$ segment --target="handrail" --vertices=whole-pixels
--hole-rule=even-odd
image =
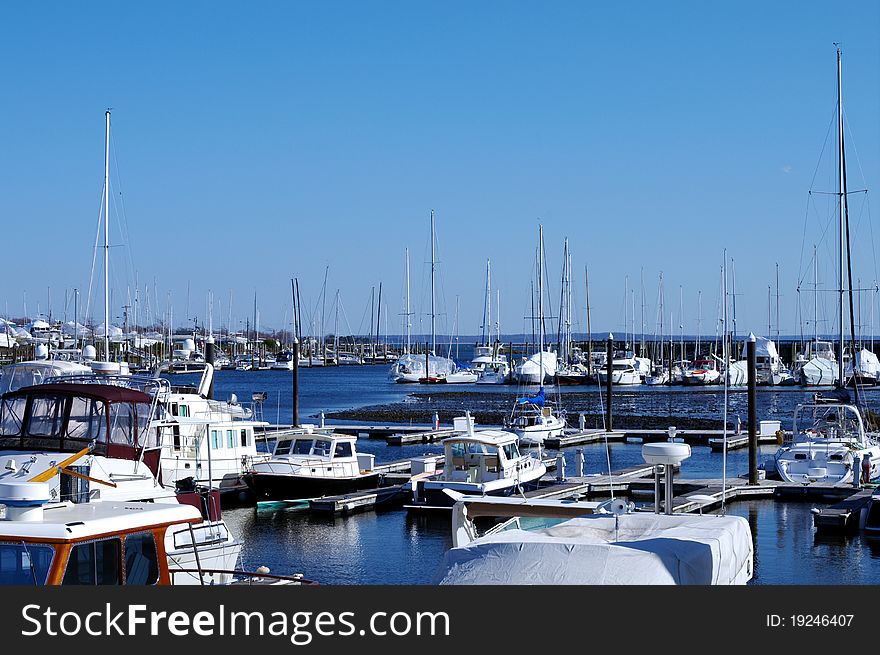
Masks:
[[[249,571],[218,569],[209,569],[205,568],[197,569],[191,569],[174,567],[169,569],[170,574],[180,573],[226,574],[238,576],[245,576],[249,578],[263,578],[279,580],[285,580],[305,585],[318,585],[318,582],[295,576],[289,576]]]

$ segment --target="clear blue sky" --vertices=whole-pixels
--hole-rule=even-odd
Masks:
[[[103,110],[113,107],[111,190],[125,214],[111,216],[113,293],[115,316],[138,279],[142,311],[161,316],[171,295],[176,326],[195,315],[205,322],[208,290],[214,292],[214,326],[227,324],[231,292],[233,328],[251,316],[257,291],[261,326],[279,328],[290,321],[289,278],[299,277],[304,309],[317,311],[325,267],[329,266],[325,327],[333,329],[333,297],[339,288],[345,315],[339,332],[367,331],[371,289],[382,283],[388,331],[401,332],[405,247],[410,249],[415,330],[427,331],[429,213],[436,210],[439,253],[438,301],[445,315],[438,330],[449,333],[458,296],[460,335],[480,332],[487,256],[492,258],[493,288],[501,290],[502,332],[529,331],[529,292],[538,222],[544,223],[553,308],[557,314],[563,238],[569,237],[575,274],[576,330],[585,329],[583,266],[589,265],[593,330],[624,331],[624,306],[635,307],[636,331],[641,327],[643,277],[646,330],[656,331],[658,274],[663,271],[667,306],[678,329],[679,287],[684,300],[684,331],[697,332],[698,292],[702,292],[702,334],[716,332],[723,248],[736,263],[737,330],[767,333],[768,293],[779,262],[782,333],[799,332],[795,289],[801,281],[803,310],[812,318],[812,243],[819,242],[821,284],[836,286],[832,231],[825,197],[808,204],[808,190],[834,191],[835,40],[842,43],[850,189],[877,188],[880,151],[880,2],[703,2],[606,2],[76,3],[5,3],[0,16],[3,104],[0,192],[5,263],[0,289],[10,315],[45,313],[50,294],[54,316],[62,314],[65,291],[88,288],[103,172]],[[857,279],[869,287],[879,278],[870,196],[852,198]],[[831,295],[822,293],[820,314],[835,316]],[[862,315],[869,331],[871,295],[864,295]],[[635,295],[624,299],[625,275]]]

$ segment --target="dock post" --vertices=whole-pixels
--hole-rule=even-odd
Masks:
[[[757,458],[758,443],[757,434],[756,401],[756,336],[750,332],[747,342],[747,358],[748,376],[747,380],[748,390],[748,420],[749,442],[749,485],[758,485]]]
[[[861,467],[861,458],[857,452],[853,452],[853,464],[852,468],[853,480],[853,487],[857,488],[861,488],[861,478],[862,474]]]
[[[215,348],[213,336],[209,335],[205,341],[205,361],[213,367],[215,360]],[[208,391],[207,392],[207,398],[211,401],[214,397],[214,377],[212,376]]]
[[[607,340],[606,351],[606,431],[611,433],[613,430],[612,399],[613,341],[613,334],[609,333]]]
[[[436,430],[434,431],[439,430],[440,422],[438,412],[435,411],[433,414],[432,421],[433,429]]]
[[[319,415],[320,425],[321,429],[325,427],[325,415],[323,411],[321,411]]]
[[[660,514],[660,505],[661,491],[660,476],[663,465],[654,465],[654,493],[655,501],[654,514]]]
[[[582,411],[579,415],[579,428],[582,433],[585,429],[585,415]]]
[[[576,451],[576,459],[575,457],[576,466],[575,468],[577,477],[583,477],[584,471],[584,456],[583,449],[579,448]]]
[[[556,478],[558,482],[565,482],[565,459],[563,454],[559,453],[556,458]]]
[[[674,468],[672,464],[665,464],[665,515],[673,515],[673,474]]]
[[[298,387],[299,350],[299,340],[294,336],[292,347],[293,369],[293,387],[292,394],[293,406],[292,427],[298,427],[299,423],[298,416],[299,410]]]

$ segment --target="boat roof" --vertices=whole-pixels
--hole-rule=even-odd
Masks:
[[[83,396],[112,403],[118,403],[131,402],[152,404],[151,396],[139,390],[107,384],[46,383],[42,384],[24,387],[4,395],[5,398],[34,394],[47,395],[55,393],[62,395]]]
[[[497,446],[503,444],[518,440],[517,435],[512,432],[501,430],[486,429],[475,431],[471,434],[462,434],[447,438],[442,440],[442,443],[463,441],[483,443]]]
[[[192,506],[178,503],[110,502],[99,501],[79,504],[67,503],[48,505],[44,508],[42,520],[32,521],[0,520],[0,540],[28,538],[69,541],[149,527],[187,522],[196,523],[203,520],[199,510]]]

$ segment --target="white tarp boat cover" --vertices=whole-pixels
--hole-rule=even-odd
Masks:
[[[613,585],[719,585],[744,584],[752,577],[753,545],[749,524],[743,517],[711,515],[661,515],[650,513],[634,513],[621,515],[615,542],[615,516],[599,515],[567,520],[552,526],[534,530],[511,529],[478,538],[468,545],[448,550],[434,578],[434,583],[448,585],[481,584],[525,585],[530,584]]]
[[[768,358],[775,360],[779,357],[774,341],[757,335],[756,340],[756,357],[761,358],[761,357]],[[741,357],[745,360],[747,357],[748,342],[744,342]]]

